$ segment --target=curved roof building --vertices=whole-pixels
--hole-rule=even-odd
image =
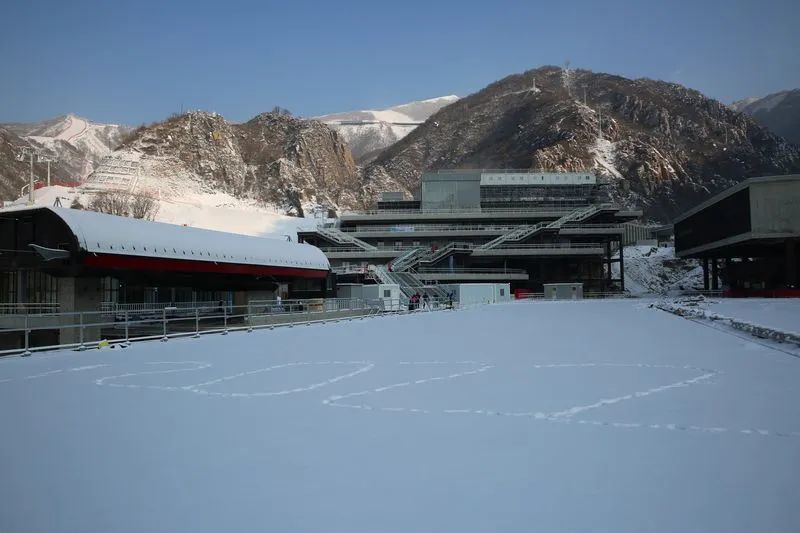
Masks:
[[[311,245],[175,225],[66,208],[38,207],[0,211],[0,238],[5,268],[36,265],[57,275],[68,269],[72,275],[96,271],[133,271],[162,273],[215,274],[283,279],[294,278],[325,278],[329,270],[328,260],[320,250]]]

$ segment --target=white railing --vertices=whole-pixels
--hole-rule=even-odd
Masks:
[[[59,303],[0,303],[0,315],[11,315],[34,314],[48,313],[57,312],[59,308]]]
[[[232,331],[252,331],[256,329],[296,326],[359,319],[380,314],[409,312],[408,299],[321,299],[252,301],[246,305],[184,308],[166,307],[159,309],[125,310],[115,313],[104,311],[35,314],[28,314],[7,318],[0,322],[0,337],[5,344],[0,344],[0,355],[18,354],[29,355],[34,351],[73,348],[80,350],[105,344],[128,344],[133,341],[156,340],[166,341],[176,337],[196,337],[213,333],[226,334]],[[36,333],[58,332],[58,342],[44,341],[38,346],[31,343],[41,338]],[[446,309],[451,302],[431,300],[427,310]],[[15,342],[20,341],[20,346],[10,345]],[[51,340],[53,335],[45,335]]]
[[[100,311],[111,314],[126,312],[138,312],[157,311],[166,308],[172,308],[181,310],[198,308],[205,309],[221,308],[230,306],[230,304],[219,300],[214,301],[178,302],[128,303],[104,302],[100,304]]]

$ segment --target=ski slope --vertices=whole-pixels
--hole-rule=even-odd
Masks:
[[[800,360],[757,339],[742,338],[649,307],[647,301],[586,301],[582,302],[521,302],[462,310],[140,344],[124,349],[46,354],[0,360],[0,472],[0,531],[50,532],[231,531],[431,532],[436,531],[783,532],[800,530],[800,509],[795,502],[800,486]]]

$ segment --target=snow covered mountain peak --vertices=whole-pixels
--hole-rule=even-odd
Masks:
[[[5,127],[35,147],[58,161],[64,178],[73,181],[81,180],[90,174],[103,158],[114,150],[121,143],[122,139],[131,129],[126,126],[95,122],[72,113],[36,123],[20,123],[6,124]]]
[[[349,144],[354,157],[360,164],[369,161],[380,151],[406,136],[416,127],[442,108],[458,100],[457,95],[448,95],[398,105],[378,110],[360,110],[323,115],[315,118],[334,128]]]

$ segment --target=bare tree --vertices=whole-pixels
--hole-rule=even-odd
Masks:
[[[132,195],[130,201],[130,215],[134,218],[140,219],[153,220],[159,209],[159,205],[153,197],[146,195]]]
[[[128,216],[130,211],[130,203],[127,194],[120,192],[98,192],[89,204],[88,209],[93,211],[120,216]]]

